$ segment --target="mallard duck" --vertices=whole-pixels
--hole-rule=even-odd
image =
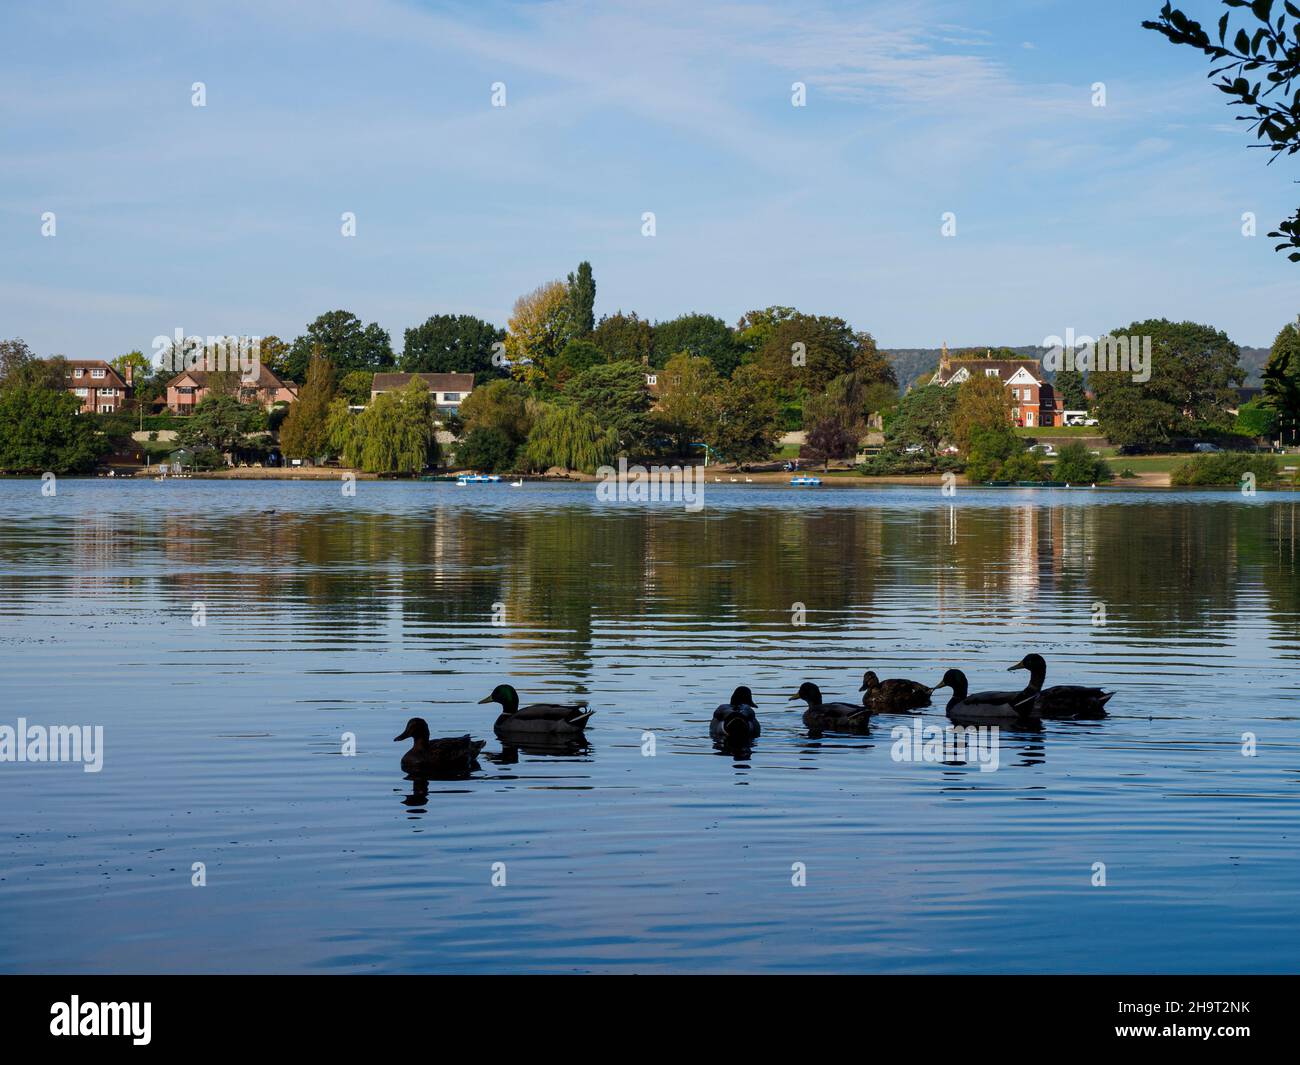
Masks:
[[[755,703],[750,689],[746,685],[735,688],[728,703],[720,705],[715,709],[710,724],[710,735],[715,741],[736,743],[749,741],[760,736],[761,728],[755,712]]]
[[[817,731],[863,731],[868,727],[872,710],[855,704],[840,702],[824,702],[819,687],[811,682],[804,682],[798,691],[789,699],[804,701],[809,705],[803,715],[803,722],[810,729]]]
[[[467,774],[478,768],[477,756],[487,741],[474,740],[468,735],[457,737],[430,739],[429,727],[424,719],[416,717],[409,720],[404,731],[394,739],[394,743],[408,738],[413,740],[413,747],[403,755],[400,765],[403,770],[411,775],[426,774],[434,775]]]
[[[947,715],[952,719],[1015,722],[1029,721],[1036,716],[1033,711],[1033,692],[1027,689],[1018,692],[1006,691],[989,691],[969,694],[967,677],[960,669],[949,669],[945,673],[941,682],[932,689],[950,688],[953,694],[946,706]]]
[[[921,683],[904,679],[888,679],[882,682],[874,671],[867,671],[864,676],[860,692],[865,692],[862,705],[876,712],[910,712],[930,705],[933,689]]]
[[[518,692],[507,683],[496,686],[490,695],[481,700],[479,704],[498,703],[503,711],[496,721],[493,729],[500,738],[537,738],[544,736],[557,738],[581,735],[594,711],[588,710],[585,700],[570,704],[539,703],[520,707]]]
[[[1046,674],[1046,663],[1042,656],[1030,652],[1020,662],[1009,667],[1009,671],[1028,669],[1030,676],[1028,689],[1035,691],[1034,709],[1038,716],[1045,718],[1099,719],[1106,716],[1105,704],[1115,693],[1098,688],[1075,685],[1059,685],[1046,688],[1042,687]]]

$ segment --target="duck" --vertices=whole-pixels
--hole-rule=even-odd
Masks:
[[[588,709],[585,701],[568,704],[537,703],[519,707],[519,694],[510,684],[500,684],[479,704],[498,703],[502,708],[502,712],[495,722],[494,729],[498,737],[505,739],[511,737],[548,737],[559,738],[581,735],[594,711]]]
[[[746,685],[735,688],[728,703],[720,705],[715,709],[710,724],[710,735],[713,740],[720,742],[745,743],[760,736],[761,728],[755,712],[756,707],[751,690]]]
[[[409,720],[404,731],[394,738],[394,742],[411,739],[414,745],[401,758],[401,768],[410,775],[438,775],[467,774],[478,769],[477,756],[487,741],[472,739],[470,735],[455,737],[431,739],[428,724],[424,719],[416,717]]]
[[[856,704],[840,702],[824,702],[818,685],[804,681],[796,693],[790,697],[791,701],[802,700],[809,704],[803,715],[804,725],[815,731],[863,731],[868,727],[872,710]]]
[[[1116,694],[1099,688],[1076,685],[1060,685],[1043,688],[1047,667],[1043,657],[1034,652],[1024,656],[1020,662],[1008,667],[1008,671],[1027,669],[1030,675],[1028,690],[1035,691],[1034,710],[1039,717],[1049,718],[1100,719],[1106,716],[1105,704]]]
[[[947,669],[940,683],[931,690],[950,688],[953,693],[946,706],[946,713],[951,719],[998,721],[1011,723],[1029,721],[1036,717],[1033,709],[1034,691],[1027,689],[1018,692],[1006,691],[990,691],[969,693],[967,677],[960,669]]]
[[[903,679],[888,679],[882,682],[874,671],[866,671],[860,691],[864,693],[862,705],[876,712],[910,712],[931,705],[932,688],[915,681]]]

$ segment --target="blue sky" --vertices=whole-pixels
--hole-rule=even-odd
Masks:
[[[888,347],[1037,342],[1071,328],[1093,336],[1148,316],[1212,322],[1241,344],[1264,345],[1299,311],[1300,266],[1273,252],[1266,233],[1300,204],[1300,163],[1267,163],[1207,78],[1204,58],[1139,27],[1161,0],[833,3],[439,3],[410,1],[4,2],[0,35],[0,336],[23,336],[39,353],[108,358],[170,332],[296,336],[315,315],[340,306],[388,328],[399,351],[402,331],[433,313],[473,313],[503,325],[516,296],[591,260],[598,285],[597,314],[631,309],[654,320],[704,310],[732,322],[747,309],[777,303],[844,317]],[[1180,6],[1206,23],[1218,18],[1220,4],[1191,0]],[[791,82],[807,83],[808,106],[791,107]],[[1241,236],[1242,212],[1258,214],[1258,237]],[[57,237],[41,237],[42,212],[57,213]],[[340,236],[342,212],[357,214],[357,237]],[[192,82],[206,82],[207,107],[191,107]],[[943,212],[956,212],[957,236],[939,235]],[[491,84],[506,83],[507,107],[491,107]],[[641,236],[642,212],[656,212],[657,236]],[[1092,107],[1092,83],[1105,82],[1107,107]]]

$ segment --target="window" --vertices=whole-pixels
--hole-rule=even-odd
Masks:
[[[994,368],[986,368],[985,371],[986,376],[996,378],[1000,376],[998,369]]]
[[[461,398],[461,393],[457,392],[445,392],[442,396],[443,402],[454,403],[459,402]]]
[[[88,394],[88,389],[83,387],[82,388],[78,388],[74,389],[76,396],[85,398]]]
[[[109,387],[111,388],[101,388],[98,390],[100,397],[112,397],[117,395],[117,389]]]
[[[194,388],[191,386],[177,386],[177,393],[183,395],[190,395],[194,392]]]
[[[657,383],[657,375],[651,374],[646,374],[646,382],[648,386],[655,386]]]
[[[99,413],[113,413],[115,408],[113,404],[100,404],[98,408]]]
[[[73,371],[73,376],[79,379],[84,376],[84,369],[78,368]]]
[[[94,379],[103,379],[106,375],[106,371],[103,369],[92,369],[91,376]]]

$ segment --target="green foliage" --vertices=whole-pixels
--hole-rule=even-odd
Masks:
[[[572,377],[592,367],[604,364],[606,360],[604,352],[593,341],[579,339],[569,341],[548,368],[548,380],[561,388]]]
[[[1277,430],[1279,425],[1278,414],[1266,400],[1255,399],[1239,408],[1234,427],[1234,432],[1249,438],[1271,437]]]
[[[404,372],[474,373],[476,385],[507,376],[504,367],[493,364],[494,345],[505,342],[505,331],[479,318],[469,315],[434,315],[417,327],[405,329],[401,368]]]
[[[1095,409],[1102,430],[1111,443],[1120,446],[1166,443],[1180,436],[1193,436],[1225,423],[1227,407],[1236,405],[1235,387],[1245,378],[1239,363],[1240,349],[1224,333],[1212,327],[1190,322],[1176,323],[1161,319],[1133,323],[1112,336],[1152,337],[1151,375],[1149,382],[1134,381],[1132,371],[1091,369],[1090,379],[1097,397]]]
[[[609,362],[628,361],[653,364],[654,350],[654,334],[650,322],[641,319],[634,313],[626,315],[621,310],[612,315],[602,316],[591,338],[605,354]]]
[[[285,371],[293,381],[304,381],[314,351],[318,349],[342,374],[355,369],[374,372],[392,366],[394,361],[389,334],[376,323],[364,325],[356,315],[343,310],[336,310],[321,315],[308,326],[306,333],[295,340],[284,362]]]
[[[753,356],[753,362],[763,376],[785,396],[793,395],[796,389],[802,389],[805,394],[816,394],[825,390],[830,381],[842,375],[857,371],[868,381],[895,383],[892,368],[869,334],[855,331],[841,318],[793,313],[758,331],[765,338]],[[756,335],[752,326],[749,336]]]
[[[682,353],[673,356],[658,375],[660,391],[658,404],[653,413],[653,419],[659,430],[673,440],[678,454],[686,454],[691,443],[702,439],[710,422],[713,399],[720,385],[719,374],[708,359]]]
[[[92,421],[80,415],[81,400],[59,387],[31,379],[15,366],[0,386],[0,469],[13,472],[34,472],[75,473],[88,471],[108,449],[108,440],[96,432]]]
[[[900,447],[917,444],[930,452],[937,451],[942,442],[950,438],[952,433],[952,417],[957,398],[957,390],[937,385],[925,385],[911,390],[903,397],[886,430],[887,441]]]
[[[1285,12],[1272,19],[1273,0],[1223,0],[1227,8],[1249,9],[1256,22],[1248,28],[1239,28],[1229,45],[1228,32],[1231,12],[1224,12],[1218,23],[1217,41],[1197,22],[1167,2],[1156,21],[1147,20],[1141,24],[1166,36],[1172,43],[1189,45],[1203,52],[1215,65],[1208,76],[1221,76],[1215,86],[1232,99],[1230,106],[1245,108],[1247,114],[1238,116],[1270,152],[1292,155],[1300,150],[1300,27],[1300,5],[1284,0]],[[1290,250],[1289,260],[1300,260],[1300,211],[1268,236],[1281,239],[1275,250]],[[1263,70],[1265,80],[1252,82],[1248,76]]]
[[[773,455],[780,432],[780,408],[770,389],[749,367],[740,367],[730,380],[719,380],[705,404],[704,440],[716,454],[742,468],[749,463],[765,461]]]
[[[401,389],[378,395],[363,412],[352,415],[339,399],[331,403],[325,423],[329,445],[339,447],[347,463],[369,473],[384,474],[417,474],[436,464],[439,452],[436,436],[436,401],[418,379],[414,379]]]
[[[816,458],[828,466],[830,460],[847,458],[855,453],[858,436],[837,418],[828,417],[815,424],[807,435],[807,450]]]
[[[630,454],[647,445],[651,432],[650,414],[651,400],[642,370],[636,363],[624,362],[594,365],[577,374],[564,387],[564,400],[591,414],[602,428],[615,430],[620,451]]]
[[[685,352],[695,356],[707,358],[721,376],[730,377],[740,363],[745,350],[740,340],[722,319],[700,313],[690,313],[653,326],[653,349],[657,366],[661,366],[674,354]]]
[[[980,374],[973,374],[956,387],[957,397],[951,413],[951,439],[965,455],[970,453],[975,434],[980,430],[1006,427],[1012,424],[1012,397],[1004,382],[998,378]]]
[[[494,381],[474,390],[460,405],[459,418],[466,434],[479,429],[496,429],[504,433],[516,448],[528,438],[534,420],[527,387],[518,382],[504,379]]]
[[[280,430],[281,449],[286,457],[312,459],[325,455],[329,448],[327,420],[331,403],[335,396],[335,373],[331,361],[319,351],[314,352],[297,400],[292,404]]]
[[[480,427],[471,431],[457,444],[456,463],[461,467],[481,472],[496,473],[514,470],[517,446],[502,429]]]
[[[570,273],[567,278],[567,292],[569,307],[569,319],[575,338],[585,338],[591,335],[595,327],[594,310],[596,287],[590,262],[584,261],[579,264],[576,274]]]
[[[232,395],[212,394],[206,396],[182,422],[177,437],[178,444],[197,450],[205,448],[221,453],[239,451],[249,433],[265,429],[266,419],[262,411],[254,405],[242,403]]]
[[[557,467],[591,474],[600,466],[611,462],[617,451],[617,437],[613,429],[602,429],[592,415],[571,405],[559,405],[545,408],[530,434],[524,452],[525,458],[531,469],[542,470]]]
[[[370,401],[374,376],[373,372],[366,370],[355,370],[346,373],[338,383],[336,394],[346,399],[351,405],[364,406]]]
[[[1271,349],[1269,358],[1263,372],[1264,395],[1268,404],[1277,414],[1284,428],[1289,426],[1293,440],[1296,425],[1300,420],[1300,331],[1295,324],[1288,323],[1278,334]]]
[[[1098,456],[1092,454],[1086,446],[1078,442],[1070,442],[1061,447],[1052,470],[1052,480],[1074,484],[1091,484],[1111,479],[1112,475],[1109,465]]]
[[[1274,456],[1234,452],[1221,452],[1209,454],[1198,455],[1179,465],[1170,473],[1171,486],[1235,486],[1240,484],[1245,473],[1254,473],[1258,485],[1272,484],[1278,477],[1278,463]]]
[[[967,478],[975,483],[987,481],[1041,481],[1046,479],[1045,473],[1034,453],[1027,451],[1025,441],[1008,425],[979,427],[972,430],[966,468]]]
[[[1084,374],[1078,370],[1063,370],[1056,373],[1053,385],[1055,392],[1062,397],[1065,410],[1088,410],[1088,401],[1084,381]]]

